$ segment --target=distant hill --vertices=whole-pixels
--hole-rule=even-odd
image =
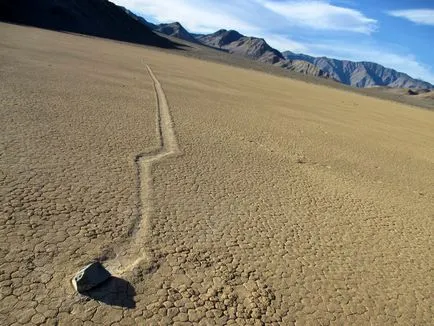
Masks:
[[[198,43],[198,42],[195,37],[190,34],[179,22],[175,22],[173,23],[165,24],[153,25],[155,26],[153,29],[158,32],[171,36],[176,37],[183,40],[194,43]]]
[[[228,52],[246,56],[259,61],[262,62],[274,64],[285,59],[281,53],[268,45],[264,39],[245,36],[233,30],[226,30],[222,29],[212,34],[200,36],[198,40],[206,45],[217,48],[227,50]]]
[[[300,60],[288,60],[277,50],[268,45],[264,39],[260,38],[245,36],[236,31],[223,29],[214,33],[206,35],[200,35],[196,37],[200,42],[208,46],[224,50],[230,53],[244,56],[263,63],[272,64],[293,71],[299,72],[305,74],[322,77],[328,77],[328,74],[324,72],[311,63]]]
[[[286,59],[299,60],[303,60],[313,64],[322,70],[330,74],[330,76],[336,80],[345,84],[357,87],[365,87],[384,86],[402,88],[433,89],[434,86],[429,83],[413,78],[406,74],[383,66],[376,63],[368,62],[356,62],[345,60],[340,60],[324,57],[314,57],[303,54],[296,54],[290,51],[286,51],[282,53]]]
[[[106,0],[0,0],[0,20],[2,21],[27,25],[60,31],[66,31],[130,42],[167,48],[174,48],[175,44],[167,39],[152,32],[150,28],[136,20],[126,13],[124,9]]]

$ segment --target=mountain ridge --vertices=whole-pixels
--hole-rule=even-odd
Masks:
[[[329,78],[328,74],[309,62],[301,60],[289,60],[285,59],[281,52],[273,48],[262,38],[246,36],[234,30],[221,29],[214,33],[205,35],[201,35],[197,37],[200,42],[208,46],[227,51],[229,53],[244,56],[259,62],[278,66],[288,70],[319,77]]]
[[[155,25],[154,29],[153,30],[164,34],[167,35],[179,38],[186,41],[193,43],[198,43],[198,40],[193,36],[178,22],[175,22],[171,23]]]
[[[317,66],[321,69],[329,73],[331,77],[340,82],[348,85],[363,88],[385,86],[401,88],[434,89],[434,85],[422,80],[414,78],[405,73],[398,71],[394,69],[385,67],[377,63],[368,61],[361,61],[341,60],[333,58],[329,58],[324,56],[320,57],[316,57],[304,54],[297,54],[290,51],[285,51],[281,53],[287,59],[298,59],[307,61]]]
[[[268,45],[264,39],[260,38],[245,36],[234,30],[228,30],[222,29],[214,33],[202,36],[197,38],[200,42],[209,46],[226,50],[230,53],[241,54],[262,62],[275,64],[280,60],[286,60],[280,52]]]

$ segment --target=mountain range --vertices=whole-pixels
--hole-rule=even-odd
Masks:
[[[220,49],[230,53],[247,57],[260,62],[279,66],[289,70],[320,77],[328,77],[323,71],[307,61],[296,60],[288,60],[283,57],[282,53],[268,45],[264,39],[260,38],[244,36],[236,31],[222,29],[212,34],[206,35],[200,35],[196,37],[199,42],[208,46]]]
[[[372,62],[356,62],[345,60],[340,60],[324,57],[315,57],[303,54],[296,54],[290,51],[286,51],[282,53],[286,59],[297,60],[303,60],[312,63],[320,69],[326,72],[334,79],[345,84],[357,87],[365,87],[384,86],[402,88],[432,89],[434,85],[417,79],[412,78],[408,75]]]
[[[236,31],[222,29],[212,34],[206,35],[190,35],[194,37],[196,42],[204,45],[224,51],[228,53],[241,56],[246,57],[259,62],[276,66],[292,71],[313,76],[322,77],[329,77],[329,75],[314,65],[306,61],[298,60],[291,60],[285,59],[282,53],[268,45],[264,39],[260,38],[245,36]],[[165,24],[162,24],[157,26],[154,30],[165,33],[164,31],[160,26]],[[191,38],[181,37],[182,39],[187,40]]]
[[[270,64],[301,73],[314,76],[332,79],[344,84],[360,88],[377,87],[381,86],[399,88],[434,89],[433,85],[418,79],[413,78],[406,74],[373,62],[357,62],[346,60],[341,60],[324,57],[315,57],[304,54],[297,54],[290,51],[281,52],[273,48],[262,38],[251,37],[245,36],[234,30],[229,30],[221,29],[214,33],[205,35],[197,34],[190,34],[179,22],[171,24],[166,24],[154,25],[153,29],[161,33],[180,38],[186,41],[198,43],[197,41],[205,45],[222,50],[232,54],[241,55],[263,63]]]

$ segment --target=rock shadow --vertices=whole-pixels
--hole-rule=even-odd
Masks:
[[[131,309],[136,307],[136,303],[134,299],[136,292],[133,286],[127,281],[123,279],[116,277],[112,276],[106,281],[96,287],[92,289],[82,293],[85,296],[90,298],[104,303],[110,305],[122,307]]]

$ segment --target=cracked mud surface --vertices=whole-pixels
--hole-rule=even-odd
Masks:
[[[146,48],[16,26],[0,24],[0,115],[2,120],[0,162],[1,201],[0,230],[0,325],[227,325],[290,325],[403,324],[429,325],[433,321],[434,263],[432,256],[434,225],[433,167],[434,121],[432,112],[287,79],[178,56]],[[109,266],[121,252],[129,259],[128,245],[135,243],[142,259],[107,286],[109,292],[93,293],[93,299],[75,294],[69,282],[75,271],[96,257]],[[153,191],[143,192],[136,162],[165,152],[156,124],[157,108],[154,83],[144,63],[149,64],[165,92],[173,123],[174,130],[179,150],[165,148],[178,154],[151,163],[148,170]],[[144,213],[149,217],[144,237],[142,227],[135,227]]]

